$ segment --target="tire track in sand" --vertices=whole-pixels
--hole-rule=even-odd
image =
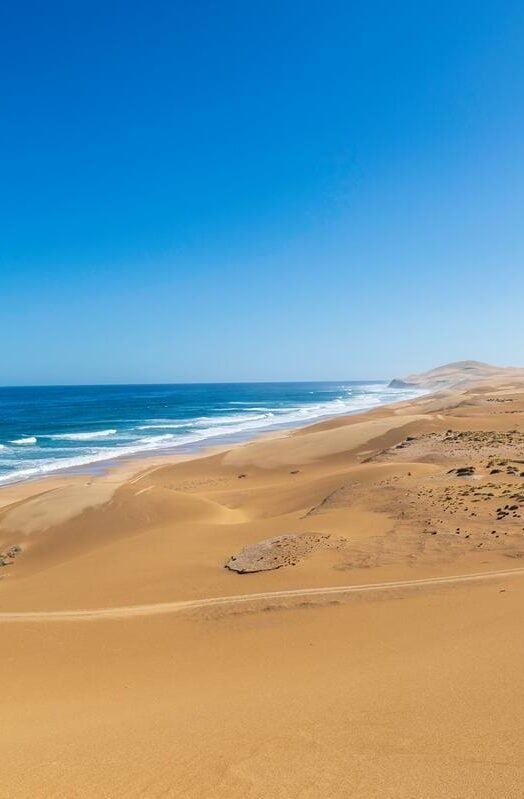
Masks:
[[[366,584],[283,590],[277,591],[209,598],[106,608],[52,611],[0,612],[0,623],[19,622],[25,623],[109,620],[115,620],[167,614],[202,608],[244,604],[256,602],[314,597],[327,597],[370,592],[464,583],[516,576],[524,574],[524,568],[509,569],[405,581],[396,581]]]

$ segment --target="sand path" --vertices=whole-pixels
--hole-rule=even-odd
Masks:
[[[355,585],[333,586],[285,590],[219,597],[107,608],[59,611],[10,612],[0,613],[0,622],[92,621],[106,619],[117,619],[169,614],[187,610],[211,607],[234,605],[245,603],[322,596],[333,596],[376,591],[385,591],[439,585],[466,583],[483,580],[518,576],[524,573],[524,567],[508,570],[499,570],[404,581],[394,581]]]

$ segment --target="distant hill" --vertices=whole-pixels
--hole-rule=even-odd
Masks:
[[[409,375],[405,377],[393,379],[389,385],[393,388],[415,387],[435,390],[453,387],[467,383],[474,383],[487,380],[512,377],[524,379],[524,369],[513,367],[500,367],[477,361],[467,360],[443,365],[423,373]]]

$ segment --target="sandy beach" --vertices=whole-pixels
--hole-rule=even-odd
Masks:
[[[167,458],[125,462],[102,475],[62,475],[0,488],[0,635],[3,680],[0,795],[6,797],[248,799],[375,799],[521,797],[524,780],[523,691],[524,531],[524,378],[510,372],[410,401],[320,423],[192,458]]]
[[[0,799],[524,799],[524,112],[524,3],[334,3],[54,2],[5,5],[2,9],[2,112],[0,276]]]

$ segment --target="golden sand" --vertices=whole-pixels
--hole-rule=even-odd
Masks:
[[[524,655],[524,382],[512,376],[270,437],[194,459],[127,463],[100,477],[61,476],[0,490],[0,552],[21,547],[0,571],[0,630],[2,676],[1,797],[249,799],[385,799],[522,797],[524,793],[524,713],[521,707]],[[247,574],[232,572],[223,565],[248,546],[272,539],[260,557],[267,558],[293,535],[289,566]]]

